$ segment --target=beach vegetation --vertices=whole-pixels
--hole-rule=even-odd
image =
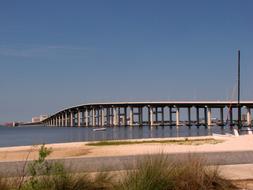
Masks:
[[[18,179],[16,178],[0,178],[0,190],[231,190],[238,189],[233,183],[222,176],[218,167],[208,166],[205,160],[194,155],[190,155],[186,159],[171,160],[169,155],[164,153],[153,155],[146,155],[135,159],[130,168],[126,163],[125,167],[126,169],[120,172],[113,172],[79,173],[71,173],[64,164],[58,161],[47,160],[47,157],[51,154],[52,150],[47,148],[45,145],[41,145],[38,159],[27,164],[28,171],[27,175],[22,180],[17,180],[22,182],[18,184],[12,183]]]
[[[149,144],[156,143],[167,144],[186,145],[195,145],[212,144],[216,144],[224,142],[224,140],[215,139],[213,138],[195,139],[190,139],[187,138],[183,139],[165,140],[143,140],[139,141],[131,140],[119,140],[107,141],[103,141],[87,143],[86,145],[91,146],[105,146],[120,145],[124,145],[141,144]]]
[[[117,189],[128,190],[194,190],[227,190],[238,189],[232,182],[224,178],[220,173],[218,167],[207,167],[202,159],[195,157],[190,156],[187,160],[174,162],[170,160],[168,155],[162,154],[153,156],[151,155],[137,161],[136,169],[128,171],[122,178],[117,187]]]

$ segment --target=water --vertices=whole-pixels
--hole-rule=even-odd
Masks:
[[[214,126],[209,129],[202,126],[198,128],[196,126],[188,127],[184,126],[176,127],[175,126],[171,127],[167,126],[151,127],[147,126],[141,127],[114,127],[108,128],[104,131],[93,131],[92,127],[81,128],[71,127],[53,127],[33,126],[25,127],[0,127],[0,147],[13,146],[33,145],[45,143],[45,144],[54,143],[76,142],[85,141],[110,140],[126,139],[149,138],[176,137],[203,136],[212,135],[212,133],[216,133],[221,134],[231,133],[230,128],[224,127]]]

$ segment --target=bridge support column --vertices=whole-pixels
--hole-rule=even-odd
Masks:
[[[178,107],[176,107],[176,126],[178,127],[180,124],[180,108]]]
[[[64,124],[64,114],[62,112],[61,117],[61,125],[63,128]]]
[[[110,108],[106,108],[106,125],[109,126],[110,126]]]
[[[148,105],[147,110],[148,108],[148,114],[147,112],[148,118],[147,117],[148,120],[148,125],[150,125],[150,107]]]
[[[196,126],[200,126],[199,115],[199,107],[196,107]]]
[[[158,114],[158,107],[155,107],[155,122],[158,123],[159,123]]]
[[[113,126],[117,126],[117,108],[114,107],[113,110]]]
[[[74,114],[71,110],[70,115],[70,126],[73,127],[74,125],[74,121],[73,123],[74,119]]]
[[[212,108],[208,107],[208,126],[211,126],[212,125],[211,114],[211,109]]]
[[[229,109],[230,123],[230,125],[233,125],[233,108],[231,106]]]
[[[89,110],[87,108],[85,111],[85,126],[88,127],[89,125]]]
[[[204,125],[207,126],[208,125],[208,121],[207,116],[208,115],[207,112],[207,107],[204,107],[204,121],[205,119],[204,123],[205,121]]]
[[[113,126],[114,124],[113,112],[113,108],[109,108],[109,114],[110,126]]]
[[[124,107],[124,126],[127,126],[127,107]]]
[[[81,116],[82,112],[79,110],[78,109],[77,118],[77,123],[78,127],[81,127]]]
[[[191,126],[191,107],[188,107],[188,126]]]
[[[139,124],[139,126],[142,126],[143,122],[143,111],[142,113],[143,110],[142,109],[144,108],[140,107],[138,109],[139,122],[138,120]]]
[[[220,123],[223,127],[224,123],[224,115],[223,108],[220,108]]]
[[[68,125],[68,114],[69,113],[65,112],[65,127],[69,126]]]
[[[84,127],[85,125],[85,110],[82,110],[81,114],[82,116],[81,122],[81,126]]]
[[[169,125],[172,126],[173,124],[173,120],[172,111],[172,107],[169,107],[169,121],[170,119]]]
[[[153,111],[153,107],[148,108],[150,109],[150,114],[149,112],[150,117],[149,115],[150,119],[150,126],[152,127],[154,125],[153,116],[154,115]]]
[[[133,126],[134,120],[133,109],[135,108],[131,107],[130,108],[130,116],[129,125],[132,126]]]
[[[250,107],[247,107],[247,125],[250,126],[251,126],[252,122],[251,109]]]
[[[117,121],[118,125],[121,126],[121,108],[120,107],[118,108]]]
[[[57,127],[61,126],[60,125],[60,116],[58,114],[57,119]]]
[[[92,126],[95,127],[96,125],[95,111],[94,107],[93,109],[92,107]]]
[[[161,125],[164,126],[164,107],[161,107]]]
[[[97,108],[96,111],[97,125],[98,126],[100,126],[101,120],[101,109],[99,108]]]
[[[104,126],[105,124],[105,119],[104,121],[105,117],[104,112],[104,108],[101,108],[101,126]]]

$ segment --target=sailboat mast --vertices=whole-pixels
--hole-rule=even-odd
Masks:
[[[238,50],[238,106],[237,104],[238,108],[238,127],[240,130],[241,126],[241,113],[240,98],[240,50]]]

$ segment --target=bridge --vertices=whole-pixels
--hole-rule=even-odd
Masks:
[[[139,125],[137,126],[147,125],[151,126],[166,125],[177,125],[175,126],[185,125],[189,126],[194,125],[199,126],[201,125],[210,126],[214,125],[212,118],[212,110],[218,109],[220,117],[216,124],[221,126],[225,125],[224,118],[224,110],[229,117],[229,124],[234,125],[235,123],[233,117],[233,110],[238,108],[237,101],[163,101],[159,102],[122,102],[100,103],[95,103],[85,104],[67,108],[59,111],[42,121],[43,124],[49,126],[68,126],[85,127],[91,126],[95,127],[124,126],[132,126]],[[250,127],[252,122],[251,111],[253,107],[253,101],[240,101],[240,109],[242,108],[246,110],[246,125]],[[186,108],[188,117],[187,121],[183,123],[180,119],[180,111]],[[192,118],[192,110],[195,109],[195,119],[194,121]],[[204,115],[204,119],[201,121],[200,114]]]

